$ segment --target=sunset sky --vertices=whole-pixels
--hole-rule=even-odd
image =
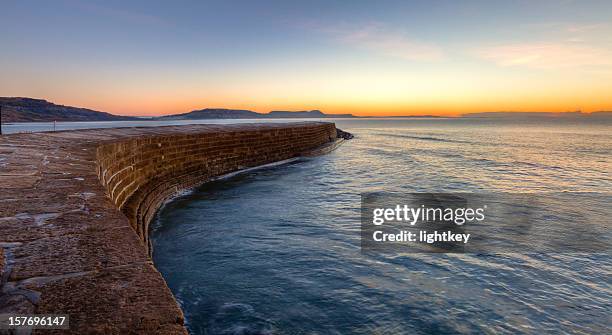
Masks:
[[[154,115],[178,113],[208,107],[252,109],[256,111],[320,109],[327,113],[353,113],[357,115],[403,115],[426,114],[455,115],[466,112],[497,111],[529,111],[612,110],[612,1],[328,1],[3,1],[0,25],[0,96],[22,96],[42,98],[56,103],[90,108],[122,115]]]

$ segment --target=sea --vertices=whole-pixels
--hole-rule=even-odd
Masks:
[[[187,327],[192,334],[561,334],[610,334],[612,323],[612,260],[609,248],[577,253],[558,250],[543,252],[515,249],[494,253],[364,253],[360,241],[360,214],[362,194],[407,193],[530,194],[580,193],[599,195],[608,200],[612,189],[612,122],[604,120],[547,118],[540,119],[438,118],[380,119],[327,119],[356,137],[329,154],[295,160],[281,165],[253,170],[205,184],[169,202],[160,210],[152,227],[153,261],[184,310]],[[553,206],[565,208],[586,208],[578,197]],[[612,224],[609,215],[597,228],[606,232]],[[610,213],[610,202],[604,202],[595,212]],[[546,218],[555,224],[555,214]],[[610,234],[602,235],[609,245]],[[218,119],[216,123],[237,122]],[[106,122],[101,126],[117,126]]]

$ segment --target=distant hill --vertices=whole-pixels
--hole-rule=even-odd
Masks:
[[[2,122],[40,122],[63,121],[108,121],[137,120],[135,117],[120,116],[88,109],[54,104],[45,100],[19,97],[0,97],[0,104],[2,107]]]
[[[356,117],[351,114],[326,114],[318,110],[304,111],[273,111],[269,113],[259,113],[249,110],[214,108],[207,108],[180,114],[169,115],[145,119],[141,118],[115,115],[89,109],[54,104],[45,100],[22,97],[0,97],[0,104],[2,108],[2,122],[40,122],[63,121],[96,121],[151,120],[188,120],[211,119],[248,119],[271,118],[349,118]]]
[[[356,117],[350,114],[325,114],[318,110],[306,111],[272,111],[266,114],[247,110],[226,109],[212,108],[205,108],[207,109],[196,110],[187,113],[164,116],[157,118],[161,120],[185,120],[208,119],[246,119],[269,118],[347,118]]]
[[[612,111],[599,111],[597,112],[593,112],[589,115],[592,117],[603,118],[612,118]]]
[[[272,111],[267,114],[262,114],[266,117],[271,118],[351,118],[356,117],[351,114],[326,114],[318,110],[312,110],[310,111]]]
[[[207,109],[196,110],[186,113],[163,116],[158,118],[162,120],[185,120],[208,119],[238,119],[259,118],[262,114],[255,112],[247,110],[224,109],[216,108],[205,108]]]
[[[550,117],[559,118],[579,118],[588,117],[607,118],[612,117],[612,112],[604,111],[589,113],[582,113],[581,111],[569,112],[505,112],[489,112],[473,113],[463,114],[462,117],[467,118],[506,118],[519,119],[542,118],[552,118]]]

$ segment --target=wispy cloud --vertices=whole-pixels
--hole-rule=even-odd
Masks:
[[[603,23],[595,23],[591,24],[571,24],[566,26],[566,30],[571,33],[581,33],[588,32],[605,28],[607,26]]]
[[[110,18],[126,22],[149,25],[170,26],[169,22],[157,16],[152,15],[139,12],[130,11],[118,8],[114,8],[106,5],[101,5],[79,1],[70,1],[69,3],[78,8]]]
[[[352,26],[318,27],[317,30],[327,34],[339,42],[379,54],[403,59],[413,61],[439,61],[445,58],[443,50],[438,46],[431,43],[427,43],[412,39],[404,33],[393,31],[378,23],[372,23],[367,25],[357,26]]]
[[[523,66],[541,69],[568,68],[573,67],[612,66],[612,51],[606,49],[584,45],[580,45],[563,43],[526,43],[522,44],[510,44],[481,48],[476,51],[477,56],[481,58],[495,63],[500,66],[506,67],[515,66]]]
[[[554,21],[550,21],[546,22],[533,22],[520,24],[519,26],[531,31],[538,33],[545,32],[570,33],[574,34],[577,33],[581,33],[599,31],[607,31],[610,27],[609,23],[605,22],[598,22],[584,23],[576,22]]]

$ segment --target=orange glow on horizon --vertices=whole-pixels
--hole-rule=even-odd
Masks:
[[[491,103],[479,105],[461,104],[442,105],[394,104],[390,103],[380,104],[375,103],[354,105],[350,104],[322,104],[318,106],[313,104],[262,105],[262,104],[209,102],[184,102],[162,101],[156,103],[147,101],[143,103],[134,102],[126,103],[93,102],[81,101],[68,102],[64,100],[55,100],[50,97],[45,100],[58,104],[87,108],[117,115],[132,116],[159,116],[185,113],[206,108],[244,109],[264,114],[274,110],[300,111],[317,109],[326,114],[352,114],[356,116],[382,117],[387,116],[413,116],[426,115],[455,117],[468,113],[491,112],[544,112],[557,113],[581,111],[585,113],[612,110],[612,102],[588,105],[578,104],[556,104],[552,102],[537,102],[521,104],[517,102],[501,103]]]
[[[90,85],[89,90],[85,92],[81,91],[78,79],[66,80],[62,86],[43,87],[39,92],[25,93],[27,89],[16,89],[2,95],[40,97],[54,103],[87,108],[119,115],[154,116],[184,113],[205,108],[248,109],[262,114],[274,110],[310,110],[317,109],[327,114],[352,114],[358,116],[401,116],[420,115],[457,116],[467,113],[506,111],[517,112],[568,112],[580,110],[587,113],[612,109],[608,72],[598,72],[587,79],[581,77],[579,71],[552,71],[534,74],[532,70],[509,70],[506,74],[490,73],[485,69],[459,70],[451,68],[422,73],[374,71],[354,73],[350,72],[331,78],[320,75],[301,74],[298,79],[287,79],[276,73],[267,80],[251,73],[239,74],[221,81],[200,82],[189,77],[175,79],[177,83],[159,86],[155,83],[165,83],[161,78],[154,78],[145,86],[138,82],[107,90],[105,82]]]

